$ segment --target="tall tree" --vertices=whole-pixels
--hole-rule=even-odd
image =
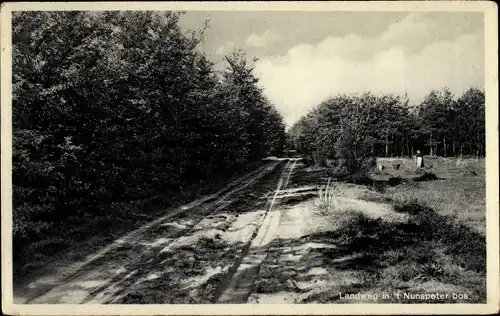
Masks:
[[[81,219],[113,212],[111,204],[144,199],[160,194],[167,197],[166,202],[174,203],[180,196],[209,181],[215,175],[226,176],[271,152],[279,151],[284,138],[284,128],[281,116],[264,96],[242,54],[228,57],[229,68],[221,80],[208,57],[197,49],[205,31],[186,32],[179,26],[180,12],[76,12],[21,12],[13,14],[13,131],[14,233],[16,238],[39,238],[39,233],[76,216]]]
[[[454,105],[453,95],[448,88],[442,88],[444,89],[431,91],[424,99],[420,106],[419,117],[421,121],[422,134],[429,138],[427,144],[431,156],[438,154],[446,156],[447,154],[447,138],[449,138],[449,134],[452,112]]]

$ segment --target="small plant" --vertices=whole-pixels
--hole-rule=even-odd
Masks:
[[[334,208],[335,196],[337,195],[338,189],[337,185],[329,178],[326,186],[319,188],[318,196],[315,200],[315,205],[322,215],[324,215]]]
[[[435,262],[428,262],[424,264],[421,264],[419,268],[420,272],[420,279],[423,280],[427,281],[431,279],[434,279],[439,280],[443,277],[445,273],[444,269],[439,263]]]
[[[476,176],[479,174],[476,171],[470,168],[468,168],[468,170],[467,168],[463,174],[465,176]]]

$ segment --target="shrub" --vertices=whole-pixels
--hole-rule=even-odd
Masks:
[[[325,215],[334,208],[334,199],[337,192],[337,186],[332,182],[330,178],[329,178],[326,186],[320,188],[318,192],[318,196],[315,200],[315,207],[319,210],[321,214]]]
[[[422,204],[415,200],[404,202],[394,207],[395,211],[406,213],[412,215],[411,222],[412,226],[408,226],[407,231],[413,230],[416,238],[421,241],[426,241],[439,242],[446,246],[446,253],[452,256],[459,265],[467,269],[480,272],[484,272],[486,263],[486,240],[483,236],[457,221],[454,217],[441,215],[431,208]]]

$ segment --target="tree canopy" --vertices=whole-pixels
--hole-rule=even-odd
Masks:
[[[307,158],[321,164],[327,159],[334,159],[339,153],[338,140],[347,141],[346,137],[353,137],[350,142],[350,160],[362,153],[370,153],[371,157],[412,156],[418,149],[426,154],[443,156],[464,155],[485,156],[485,106],[484,92],[478,89],[472,88],[463,93],[457,100],[447,87],[442,89],[431,91],[416,108],[409,106],[409,101],[406,96],[383,95],[379,96],[370,93],[335,96],[321,103],[291,127],[289,133],[290,143]]]
[[[13,144],[14,238],[31,238],[72,216],[84,216],[112,211],[110,205],[115,202],[132,201],[162,194],[171,202],[179,195],[209,183],[214,175],[230,175],[241,170],[249,163],[280,152],[286,139],[281,116],[265,97],[245,55],[239,52],[226,57],[227,68],[222,75],[215,71],[213,62],[196,48],[202,40],[203,30],[187,32],[179,26],[180,12],[75,12],[18,12],[13,15]]]

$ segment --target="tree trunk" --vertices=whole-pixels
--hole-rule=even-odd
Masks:
[[[388,137],[386,137],[385,140],[386,140],[385,147],[385,157],[388,157],[389,153],[389,144]]]
[[[433,145],[432,135],[431,133],[429,142],[430,152],[430,156],[434,156]]]
[[[479,158],[480,154],[480,148],[481,144],[480,140],[479,129],[477,131],[477,138],[476,142],[477,152],[477,158]]]
[[[444,153],[444,157],[447,157],[447,148],[446,139],[447,138],[443,137],[443,143]]]

